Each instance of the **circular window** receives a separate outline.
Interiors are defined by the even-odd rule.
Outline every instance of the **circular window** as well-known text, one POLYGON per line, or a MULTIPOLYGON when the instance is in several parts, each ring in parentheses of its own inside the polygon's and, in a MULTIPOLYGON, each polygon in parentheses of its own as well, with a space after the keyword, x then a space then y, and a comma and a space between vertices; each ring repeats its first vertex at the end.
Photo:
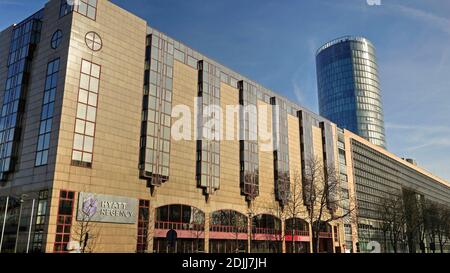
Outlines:
POLYGON ((51 41, 51 47, 54 49, 58 48, 62 40, 62 32, 61 30, 57 30, 53 35, 51 41))
POLYGON ((85 37, 85 41, 87 46, 92 50, 95 51, 99 51, 102 47, 102 42, 101 38, 97 33, 93 32, 88 32, 85 37))

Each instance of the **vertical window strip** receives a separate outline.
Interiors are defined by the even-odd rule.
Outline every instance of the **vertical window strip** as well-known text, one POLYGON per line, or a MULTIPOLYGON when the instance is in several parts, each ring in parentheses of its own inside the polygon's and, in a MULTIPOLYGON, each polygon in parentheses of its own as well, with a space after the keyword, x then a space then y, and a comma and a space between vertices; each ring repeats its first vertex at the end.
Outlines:
POLYGON ((245 196, 247 200, 252 200, 259 195, 259 163, 258 132, 257 105, 257 92, 256 87, 244 81, 239 81, 238 83, 240 100, 240 132, 240 176, 241 194, 245 196))
POLYGON ((100 78, 101 72, 101 66, 93 63, 86 60, 82 60, 80 78, 80 84, 79 89, 77 110, 75 122, 75 127, 72 157, 72 164, 83 167, 91 167, 93 160, 93 152, 96 121, 100 78))
MULTIPOLYGON (((332 173, 328 173, 328 171, 334 171, 334 145, 333 147, 334 140, 333 136, 332 127, 330 123, 320 122, 320 126, 322 138, 323 160, 324 173, 325 177, 325 181, 328 183, 334 183, 334 178, 328 179, 328 175, 334 176, 336 175, 332 173)), ((332 186, 332 191, 327 193, 327 204, 329 209, 334 210, 336 209, 335 203, 337 196, 337 188, 332 186)))
MULTIPOLYGON (((197 141, 197 168, 196 172, 198 187, 203 188, 205 196, 213 193, 220 188, 220 140, 215 138, 218 131, 219 133, 221 128, 207 128, 210 135, 209 136, 201 135, 197 141)), ((203 60, 198 62, 198 97, 202 99, 200 100, 202 103, 199 108, 197 120, 199 120, 198 129, 197 127, 198 132, 202 134, 204 127, 204 117, 205 119, 204 108, 212 106, 220 106, 220 69, 217 67, 203 60)), ((214 126, 220 126, 220 116, 215 114, 215 116, 209 116, 209 118, 214 118, 214 126)))
POLYGON ((159 186, 169 179, 169 174, 171 130, 171 122, 173 79, 173 45, 157 35, 149 35, 147 39, 146 60, 145 60, 147 68, 145 72, 142 119, 140 149, 140 177, 148 180, 151 186, 159 186))
POLYGON ((137 244, 137 252, 140 253, 145 253, 148 249, 148 243, 150 238, 148 238, 149 234, 148 235, 150 208, 150 201, 148 200, 140 200, 139 203, 138 225, 137 244))
POLYGON ((71 230, 73 218, 74 199, 75 193, 71 191, 67 191, 61 190, 60 195, 58 211, 56 230, 55 240, 54 245, 54 252, 67 252, 67 245, 70 241, 71 230))
POLYGON ((303 187, 302 188, 302 192, 304 204, 308 207, 310 206, 310 198, 309 194, 311 193, 310 183, 306 182, 307 177, 307 173, 306 164, 314 157, 312 138, 313 140, 312 133, 312 126, 313 120, 309 113, 301 110, 296 113, 299 119, 300 127, 300 145, 301 165, 302 183, 303 187))
POLYGON ((42 166, 48 164, 48 155, 50 143, 50 137, 52 128, 52 124, 54 108, 55 98, 57 87, 58 77, 60 65, 60 59, 58 58, 48 63, 47 68, 47 72, 45 84, 44 93, 39 131, 37 150, 35 162, 35 166, 42 166))
POLYGON ((288 139, 287 112, 286 107, 286 103, 278 98, 272 96, 271 100, 272 108, 274 144, 274 167, 275 189, 275 195, 281 206, 284 206, 288 200, 290 192, 290 185, 289 162, 288 139))
POLYGON ((17 159, 17 147, 20 141, 22 116, 24 111, 24 105, 29 78, 29 71, 33 54, 37 44, 39 43, 42 24, 40 20, 42 15, 41 11, 15 26, 12 32, 7 67, 7 76, 3 98, 0 121, 0 180, 6 181, 8 173, 14 171, 15 163, 17 159))

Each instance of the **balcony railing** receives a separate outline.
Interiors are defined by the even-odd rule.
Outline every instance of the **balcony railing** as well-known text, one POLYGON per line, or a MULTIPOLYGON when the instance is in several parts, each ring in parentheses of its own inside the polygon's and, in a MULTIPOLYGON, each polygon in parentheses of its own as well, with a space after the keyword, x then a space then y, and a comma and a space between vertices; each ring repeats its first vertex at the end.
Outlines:
POLYGON ((286 235, 290 236, 294 235, 292 236, 309 236, 309 231, 305 230, 286 230, 285 233, 286 235))
POLYGON ((157 221, 155 224, 155 228, 158 229, 166 229, 183 230, 187 230, 204 231, 204 224, 187 223, 173 222, 157 221))
POLYGON ((210 231, 214 232, 218 232, 235 233, 247 233, 248 231, 247 226, 243 227, 235 226, 217 225, 211 225, 210 227, 210 231))
POLYGON ((319 235, 320 238, 332 238, 332 233, 330 232, 320 232, 319 235))
POLYGON ((279 235, 281 234, 281 230, 274 229, 268 228, 255 228, 255 226, 252 230, 252 233, 257 234, 264 234, 279 235))

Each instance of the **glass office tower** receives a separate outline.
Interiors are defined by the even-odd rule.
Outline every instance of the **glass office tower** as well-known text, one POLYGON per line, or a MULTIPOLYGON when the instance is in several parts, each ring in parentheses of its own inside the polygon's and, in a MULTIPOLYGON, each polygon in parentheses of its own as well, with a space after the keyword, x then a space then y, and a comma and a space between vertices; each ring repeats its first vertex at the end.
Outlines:
POLYGON ((384 122, 380 91, 380 88, 374 47, 368 39, 361 37, 351 37, 347 36, 329 42, 324 45, 317 51, 316 58, 319 104, 319 108, 320 114, 338 125, 339 127, 347 129, 355 133, 368 140, 374 144, 386 148, 384 122))

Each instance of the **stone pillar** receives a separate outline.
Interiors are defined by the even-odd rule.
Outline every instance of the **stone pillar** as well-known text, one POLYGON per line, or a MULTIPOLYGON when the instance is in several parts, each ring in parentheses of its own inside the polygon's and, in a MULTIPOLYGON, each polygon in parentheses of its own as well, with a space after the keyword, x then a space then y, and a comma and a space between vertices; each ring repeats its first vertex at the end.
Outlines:
POLYGON ((210 213, 206 213, 205 211, 205 216, 204 233, 204 251, 205 253, 209 253, 209 243, 210 225, 210 213))
POLYGON ((147 235, 148 236, 147 241, 148 242, 147 251, 149 253, 153 253, 154 245, 154 235, 155 231, 156 213, 156 209, 151 199, 149 208, 150 212, 149 223, 147 235))

